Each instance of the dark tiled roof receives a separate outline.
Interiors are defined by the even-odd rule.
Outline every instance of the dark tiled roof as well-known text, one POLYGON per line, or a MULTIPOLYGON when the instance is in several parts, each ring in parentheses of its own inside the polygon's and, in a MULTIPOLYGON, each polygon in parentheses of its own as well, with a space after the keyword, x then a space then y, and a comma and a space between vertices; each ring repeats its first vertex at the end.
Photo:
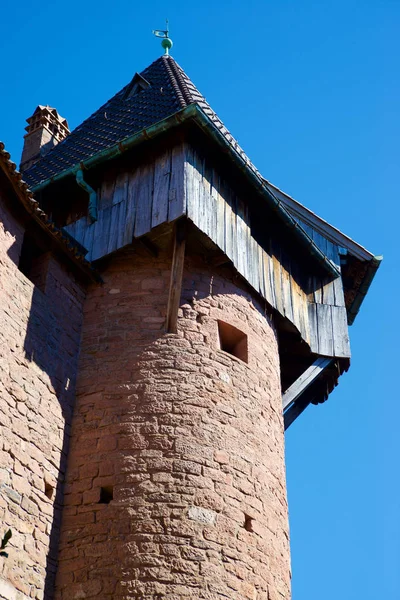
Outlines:
POLYGON ((194 85, 171 56, 162 56, 139 74, 151 85, 134 94, 128 94, 139 79, 136 75, 132 81, 74 130, 60 143, 36 164, 24 173, 24 178, 32 187, 48 179, 128 137, 168 117, 191 104, 197 104, 226 138, 232 146, 248 164, 252 166, 246 155, 194 85))
POLYGON ((99 276, 90 263, 85 259, 79 244, 63 231, 56 227, 44 211, 40 209, 38 202, 34 198, 32 192, 30 191, 26 182, 22 179, 22 175, 16 168, 15 163, 10 160, 10 155, 5 149, 4 143, 0 141, 0 166, 11 183, 16 192, 17 197, 27 211, 38 224, 56 241, 59 248, 93 280, 100 280, 99 276))

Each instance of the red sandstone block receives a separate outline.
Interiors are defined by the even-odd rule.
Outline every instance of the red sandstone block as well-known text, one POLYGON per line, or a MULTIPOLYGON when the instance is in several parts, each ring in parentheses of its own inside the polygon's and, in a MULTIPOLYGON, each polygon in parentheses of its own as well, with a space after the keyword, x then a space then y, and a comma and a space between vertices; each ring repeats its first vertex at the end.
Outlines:
POLYGON ((115 485, 114 484, 114 478, 111 476, 105 476, 103 477, 96 477, 93 481, 93 489, 99 489, 102 487, 106 487, 115 485))
POLYGON ((98 503, 100 498, 100 488, 95 488, 92 490, 90 490, 83 493, 83 504, 91 504, 98 503))
POLYGON ((98 439, 97 446, 97 450, 100 452, 108 452, 116 449, 117 445, 117 440, 116 436, 104 436, 106 437, 101 437, 98 439))
POLYGON ((222 464, 226 464, 229 463, 229 457, 228 453, 222 450, 216 450, 214 453, 214 460, 222 464))
POLYGON ((200 475, 202 469, 201 465, 192 461, 182 460, 173 460, 173 468, 174 472, 180 473, 180 472, 189 474, 200 475))
POLYGON ((98 475, 101 477, 106 476, 113 475, 116 466, 115 462, 106 459, 99 463, 98 470, 98 475))
POLYGON ((85 513, 81 513, 74 515, 63 515, 63 527, 65 530, 72 529, 94 523, 95 519, 95 512, 87 512, 85 513))
POLYGON ((80 492, 78 493, 69 493, 65 495, 65 499, 64 501, 66 506, 77 506, 82 504, 82 493, 80 492))

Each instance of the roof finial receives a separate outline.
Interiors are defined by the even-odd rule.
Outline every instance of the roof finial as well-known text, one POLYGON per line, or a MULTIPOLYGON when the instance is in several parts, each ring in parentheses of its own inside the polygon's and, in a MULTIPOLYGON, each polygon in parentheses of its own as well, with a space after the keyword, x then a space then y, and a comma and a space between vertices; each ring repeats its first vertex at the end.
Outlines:
POLYGON ((165 55, 169 55, 169 50, 172 48, 173 44, 172 40, 169 37, 168 19, 166 19, 166 30, 153 30, 152 33, 157 37, 163 38, 161 44, 165 51, 165 55))

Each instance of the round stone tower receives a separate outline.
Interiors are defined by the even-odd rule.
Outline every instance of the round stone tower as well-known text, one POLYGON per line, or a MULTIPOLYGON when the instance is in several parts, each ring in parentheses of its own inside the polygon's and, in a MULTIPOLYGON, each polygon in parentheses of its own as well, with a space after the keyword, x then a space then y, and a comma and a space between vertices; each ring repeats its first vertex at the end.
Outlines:
POLYGON ((245 600, 290 600, 289 543, 284 461, 284 438, 277 336, 265 305, 229 267, 212 267, 196 256, 186 256, 176 334, 165 333, 171 270, 171 252, 166 250, 155 257, 137 244, 105 260, 100 270, 105 284, 89 289, 86 302, 77 397, 71 441, 55 598, 65 600, 78 598, 183 600, 189 598, 245 600))

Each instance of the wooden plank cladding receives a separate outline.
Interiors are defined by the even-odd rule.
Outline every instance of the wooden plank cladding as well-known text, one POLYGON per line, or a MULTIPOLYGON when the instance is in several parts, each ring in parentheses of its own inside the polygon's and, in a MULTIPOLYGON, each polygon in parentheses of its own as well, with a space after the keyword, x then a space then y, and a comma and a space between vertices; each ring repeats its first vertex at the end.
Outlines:
MULTIPOLYGON (((98 193, 98 221, 91 225, 85 217, 64 228, 88 250, 87 259, 96 260, 131 243, 133 238, 139 238, 163 223, 171 222, 185 215, 226 255, 240 275, 274 308, 294 325, 313 352, 329 356, 350 357, 342 279, 329 279, 306 272, 307 262, 298 263, 297 253, 286 246, 273 229, 264 235, 254 234, 251 223, 251 203, 242 190, 239 194, 235 188, 209 158, 201 154, 192 146, 186 143, 181 143, 173 147, 162 151, 151 159, 118 172, 114 169, 104 174, 98 193)), ((300 224, 333 264, 340 268, 338 247, 299 219, 300 224)), ((266 207, 265 214, 267 220, 269 211, 266 207)))
MULTIPOLYGON (((343 284, 341 278, 329 279, 313 276, 311 280, 305 272, 299 276, 300 269, 295 257, 288 255, 277 238, 269 240, 269 247, 263 247, 252 237, 249 204, 233 190, 215 169, 211 169, 206 158, 191 147, 187 148, 185 186, 187 202, 187 215, 229 258, 239 273, 281 314, 293 323, 313 352, 329 356, 350 357, 343 291, 343 284)), ((300 223, 322 251, 335 266, 340 268, 338 247, 305 224, 300 223)))
POLYGON ((185 214, 184 172, 185 154, 184 144, 169 149, 157 156, 155 160, 132 166, 132 169, 121 172, 111 169, 105 173, 98 191, 98 220, 91 225, 85 216, 64 229, 88 250, 87 260, 96 260, 132 242, 133 237, 139 238, 161 223, 174 220, 185 214))
POLYGON ((296 326, 304 340, 309 342, 308 305, 307 293, 295 280, 291 273, 291 262, 288 256, 282 257, 283 252, 278 240, 270 240, 271 248, 263 248, 253 237, 251 231, 249 205, 217 172, 208 165, 208 161, 192 148, 188 148, 187 152, 185 185, 187 202, 187 216, 200 229, 221 249, 232 262, 236 269, 249 283, 257 291, 275 308, 296 326))

